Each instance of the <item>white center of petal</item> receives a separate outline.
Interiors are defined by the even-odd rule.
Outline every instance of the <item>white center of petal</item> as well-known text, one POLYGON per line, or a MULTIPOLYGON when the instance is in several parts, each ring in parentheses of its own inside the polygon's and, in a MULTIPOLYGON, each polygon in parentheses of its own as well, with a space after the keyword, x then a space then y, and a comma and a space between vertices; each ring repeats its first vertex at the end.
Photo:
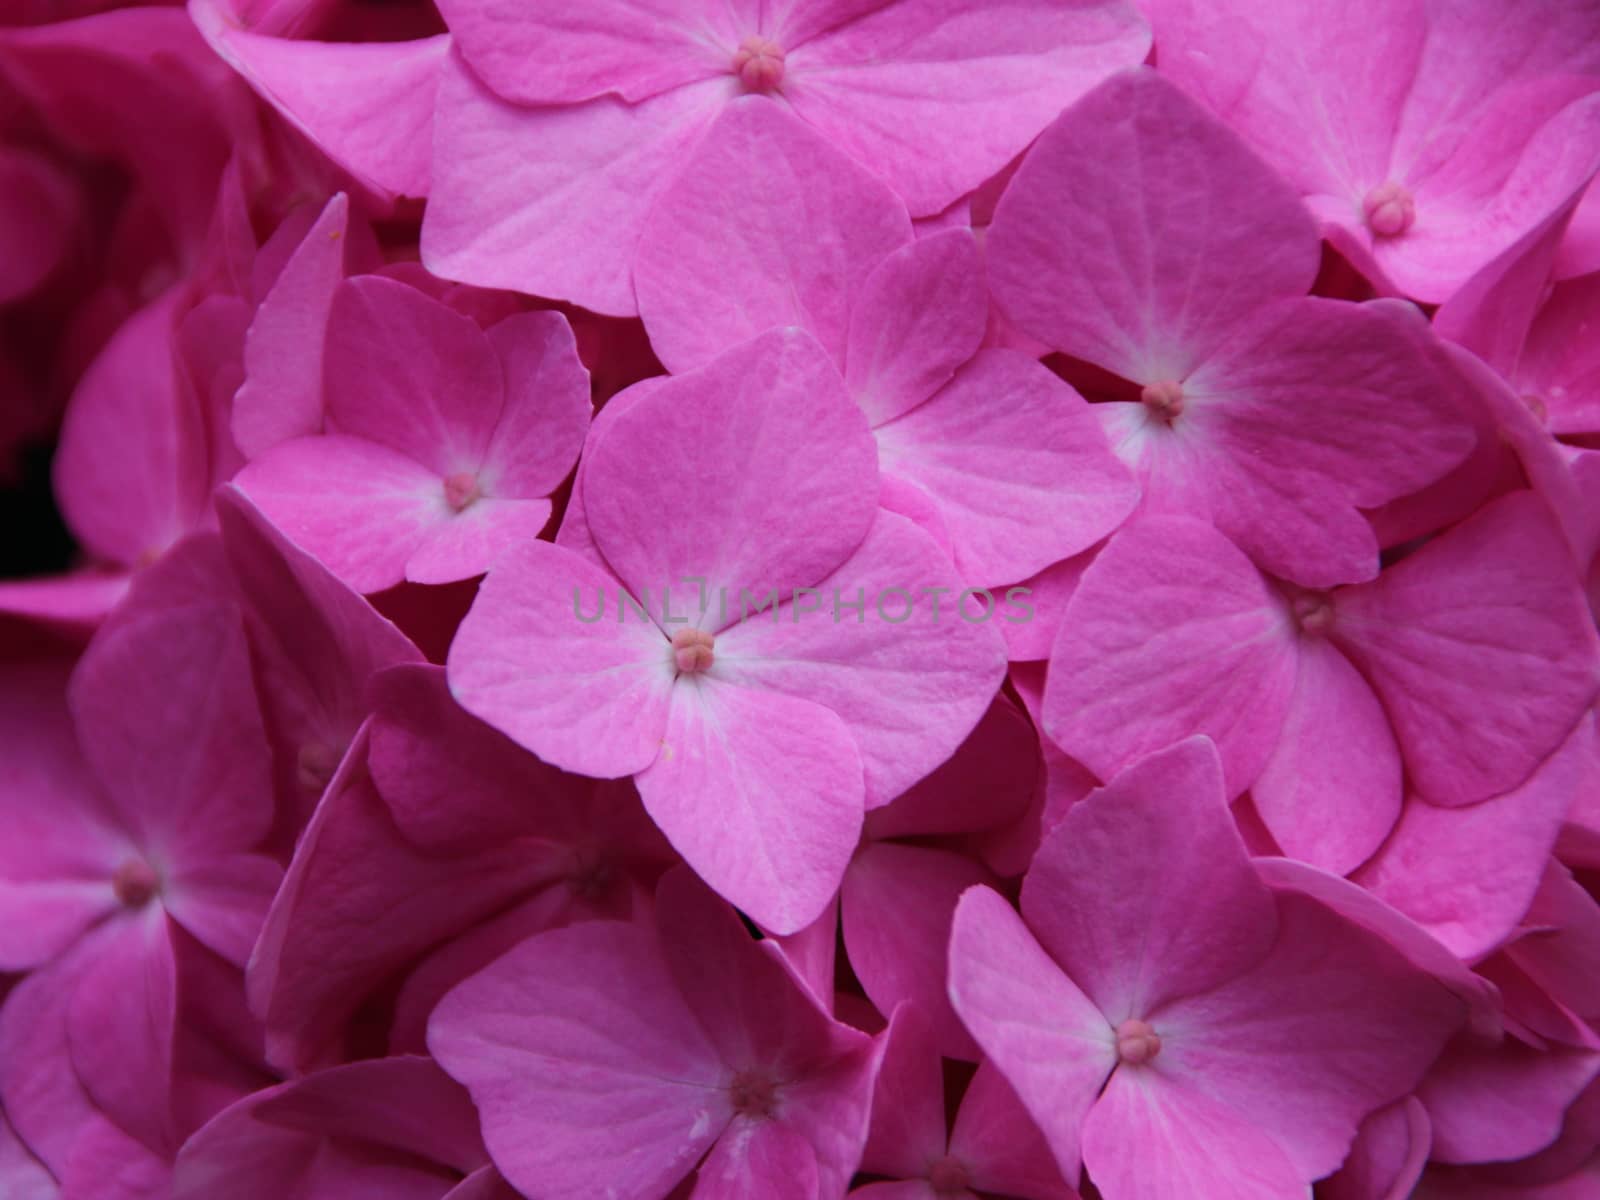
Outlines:
POLYGON ((1145 385, 1141 390, 1140 399, 1151 417, 1169 424, 1182 413, 1184 406, 1184 398, 1182 386, 1178 381, 1164 380, 1145 385))
POLYGON ((1161 1048, 1161 1038, 1148 1023, 1139 1019, 1131 1018, 1119 1024, 1116 1029, 1116 1039, 1117 1051, 1120 1061, 1132 1065, 1140 1065, 1156 1057, 1161 1048))
POLYGON ((129 909, 140 909, 159 893, 161 884, 160 878, 154 869, 143 858, 135 856, 122 863, 115 872, 112 881, 113 890, 119 902, 129 909))
POLYGON ((714 637, 709 633, 698 629, 686 628, 677 631, 672 638, 673 659, 679 673, 700 673, 710 669, 714 660, 714 637))
POLYGON ((460 512, 481 497, 480 481, 476 473, 464 471, 453 474, 445 479, 443 485, 446 501, 454 511, 460 512))
POLYGON ((1367 224, 1376 237, 1385 238, 1397 236, 1406 232, 1415 221, 1415 200, 1408 189, 1392 181, 1387 181, 1370 190, 1363 200, 1363 213, 1367 224))
POLYGON ((785 70, 785 52, 775 41, 753 34, 743 40, 733 56, 732 68, 746 90, 752 92, 770 92, 778 88, 783 81, 785 70))

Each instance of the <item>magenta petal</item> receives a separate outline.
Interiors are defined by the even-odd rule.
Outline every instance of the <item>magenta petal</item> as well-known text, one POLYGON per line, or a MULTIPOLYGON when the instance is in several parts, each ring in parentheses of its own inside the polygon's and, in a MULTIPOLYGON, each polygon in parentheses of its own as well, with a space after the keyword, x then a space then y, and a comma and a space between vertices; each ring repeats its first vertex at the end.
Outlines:
POLYGON ((0 1186, 11 1200, 57 1200, 58 1188, 52 1175, 28 1150, 16 1135, 9 1122, 0 1113, 0 1186))
POLYGON ((640 236, 635 276, 640 311, 660 360, 674 373, 701 366, 732 347, 774 327, 797 326, 812 334, 836 363, 843 367, 851 302, 878 263, 913 238, 903 204, 883 182, 779 106, 753 96, 730 104, 711 126, 692 157, 652 209, 640 236))
POLYGON ((806 700, 707 679, 703 682, 678 680, 672 687, 670 712, 655 761, 635 777, 645 807, 672 844, 708 884, 766 928, 781 934, 793 933, 814 921, 836 893, 861 832, 862 777, 860 760, 846 725, 834 712, 806 700))
POLYGON ((1138 484, 1117 458, 1087 403, 1043 366, 1011 350, 984 350, 958 370, 952 380, 928 400, 874 429, 884 473, 917 484, 930 497, 949 536, 953 558, 964 579, 992 585, 1023 578, 1090 547, 1115 529, 1138 505, 1138 484))
POLYGON ((1198 733, 1212 737, 1221 756, 1229 795, 1245 790, 1271 755, 1292 694, 1297 658, 1289 619, 1255 567, 1225 537, 1201 522, 1180 518, 1146 518, 1123 528, 1085 571, 1062 620, 1047 675, 1043 711, 1046 734, 1098 776, 1107 779, 1139 757, 1198 733), (1131 594, 1146 597, 1138 606, 1126 603, 1131 594))
POLYGON ((723 1133, 700 1168, 694 1194, 697 1200, 740 1200, 753 1194, 778 1200, 808 1200, 820 1194, 816 1153, 808 1141, 794 1130, 774 1121, 738 1121, 723 1133))
POLYGON ((949 1005, 946 984, 950 922, 958 899, 969 887, 994 882, 990 872, 973 860, 947 850, 876 842, 859 851, 844 878, 842 893, 844 939, 850 962, 868 996, 880 1012, 892 1012, 901 1002, 915 1002, 934 1024, 936 1045, 943 1055, 975 1062, 979 1058, 975 1045, 949 1005))
POLYGON ((557 767, 612 778, 641 771, 657 758, 667 728, 674 674, 671 645, 655 624, 623 609, 623 589, 613 575, 572 551, 543 542, 532 542, 502 560, 482 585, 451 646, 447 668, 451 691, 463 707, 557 767), (602 611, 589 619, 591 596, 602 611))
POLYGON ((1265 302, 1304 294, 1317 270, 1317 245, 1313 226, 1292 190, 1230 132, 1155 72, 1138 68, 1110 79, 1056 120, 1019 169, 997 208, 988 252, 995 293, 1011 321, 1053 347, 1140 384, 1183 379, 1222 339, 1232 326, 1265 302))
POLYGON ((489 329, 487 338, 500 360, 504 382, 505 405, 494 428, 484 458, 486 491, 497 497, 543 497, 553 492, 572 470, 582 446, 593 411, 589 374, 580 361, 572 326, 557 312, 514 313, 489 329))
POLYGON ((1082 1125, 1104 1081, 1116 1065, 1115 1033, 1110 1022, 1045 953, 1012 908, 993 890, 977 887, 964 895, 956 910, 950 948, 950 998, 958 1014, 988 1056, 1009 1081, 1043 1133, 1065 1177, 1076 1178, 1082 1125))
POLYGON ((1270 894, 1257 877, 1227 809, 1216 750, 1205 738, 1193 738, 1138 762, 1072 808, 1042 844, 1022 888, 1022 911, 1041 943, 1114 1025, 1179 998, 1212 989, 1258 963, 1272 944, 1276 926, 1270 894), (1101 898, 1118 896, 1115 906, 1101 898))
POLYGON ((1384 704, 1399 741, 1412 787, 1426 800, 1450 806, 1467 805, 1517 786, 1568 734, 1594 696, 1600 676, 1600 644, 1566 546, 1545 505, 1534 495, 1525 492, 1506 496, 1388 570, 1372 583, 1338 593, 1333 634, 1368 678, 1384 704), (1492 722, 1480 719, 1485 692, 1499 696, 1492 722))
POLYGON ((1285 854, 1344 875, 1371 857, 1400 817, 1402 786, 1399 751, 1385 713, 1371 689, 1338 649, 1318 639, 1301 639, 1295 688, 1277 746, 1250 790, 1257 812, 1285 854))
POLYGON ((941 1058, 931 1028, 922 1010, 914 1002, 894 1010, 885 1038, 885 1047, 880 1071, 875 1085, 870 1132, 861 1165, 862 1173, 911 1179, 923 1176, 928 1164, 944 1155, 947 1138, 941 1058))
POLYGON ((1015 1092, 992 1062, 981 1062, 962 1099, 949 1139, 949 1154, 967 1168, 974 1189, 1032 1200, 1078 1200, 1077 1192, 1065 1181, 1040 1130, 1023 1108, 1015 1092))
POLYGON ((655 937, 644 925, 591 921, 531 938, 446 996, 430 1021, 429 1046, 442 1065, 472 1092, 494 1162, 515 1187, 557 1200, 588 1200, 608 1187, 632 1195, 664 1196, 716 1139, 732 1116, 717 1055, 673 984, 655 937))
POLYGON ((1364 1121, 1348 1156, 1338 1172, 1321 1185, 1330 1200, 1399 1200, 1412 1194, 1426 1164, 1431 1144, 1431 1128, 1426 1109, 1412 1096, 1377 1111, 1364 1121))

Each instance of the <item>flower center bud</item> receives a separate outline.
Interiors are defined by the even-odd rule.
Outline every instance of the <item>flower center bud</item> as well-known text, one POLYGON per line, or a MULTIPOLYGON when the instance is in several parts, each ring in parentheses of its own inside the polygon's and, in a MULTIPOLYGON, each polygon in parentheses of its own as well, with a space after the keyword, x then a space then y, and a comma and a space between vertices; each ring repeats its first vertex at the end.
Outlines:
POLYGON ((300 746, 297 757, 297 781, 306 791, 319 793, 324 790, 336 771, 343 757, 344 749, 317 742, 309 742, 300 746))
POLYGON ((1131 1065, 1140 1065, 1156 1057, 1161 1048, 1161 1038, 1147 1022, 1139 1019, 1129 1018, 1116 1027, 1117 1051, 1120 1060, 1131 1065))
POLYGON ((121 864, 116 871, 112 880, 113 891, 119 902, 129 909, 139 909, 146 905, 160 890, 160 879, 156 872, 143 858, 133 857, 121 864))
POLYGON ((1387 181, 1370 190, 1363 200, 1363 211, 1366 222, 1374 235, 1381 238, 1395 237, 1406 232, 1415 221, 1415 200, 1408 189, 1392 181, 1387 181))
POLYGON ((714 637, 709 633, 695 628, 684 628, 674 633, 672 640, 674 662, 679 673, 700 673, 710 669, 714 660, 714 637))
POLYGON ((966 1190, 970 1183, 970 1177, 966 1167, 952 1156, 947 1155, 935 1162, 929 1170, 928 1183, 937 1194, 955 1194, 966 1190))
POLYGON ((478 476, 473 472, 464 471, 453 474, 445 479, 443 484, 446 501, 454 511, 460 512, 481 497, 481 491, 478 476))
POLYGON ((746 90, 752 92, 770 92, 778 88, 784 78, 785 68, 785 52, 776 42, 758 35, 751 35, 743 40, 734 54, 732 68, 746 90))
POLYGON ((759 1071, 747 1070, 735 1075, 728 1088, 731 1105, 736 1115, 754 1119, 768 1118, 775 1114, 777 1099, 777 1086, 769 1076, 759 1071))
POLYGON ((1541 424, 1547 424, 1549 415, 1548 407, 1542 398, 1535 394, 1525 394, 1521 398, 1525 405, 1541 424))
POLYGON ((1291 605, 1299 630, 1309 635, 1318 636, 1325 634, 1332 626, 1335 613, 1327 593, 1315 592, 1300 592, 1293 597, 1291 605))
POLYGON ((1166 380, 1145 385, 1141 390, 1140 397, 1149 414, 1154 418, 1170 424, 1184 409, 1182 385, 1176 381, 1166 380))

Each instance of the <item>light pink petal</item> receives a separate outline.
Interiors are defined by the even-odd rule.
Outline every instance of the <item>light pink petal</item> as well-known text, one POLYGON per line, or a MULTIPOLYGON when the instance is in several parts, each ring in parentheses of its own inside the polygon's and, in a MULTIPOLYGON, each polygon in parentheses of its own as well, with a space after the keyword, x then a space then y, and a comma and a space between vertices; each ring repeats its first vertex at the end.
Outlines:
POLYGON ((734 49, 742 37, 758 30, 739 27, 738 6, 685 5, 666 0, 599 0, 580 9, 547 9, 494 3, 490 0, 447 0, 440 7, 466 61, 490 89, 505 100, 529 106, 574 103, 610 93, 635 102, 664 91, 730 71, 734 49))
POLYGON ((213 854, 251 848, 268 832, 273 816, 268 749, 252 679, 249 655, 236 609, 194 606, 126 622, 95 642, 80 661, 69 694, 84 754, 102 781, 120 817, 141 842, 141 849, 180 868, 213 854))
POLYGON ((1339 1171, 1321 1185, 1330 1200, 1404 1200, 1412 1194, 1426 1164, 1431 1144, 1431 1128, 1425 1108, 1413 1095, 1377 1111, 1364 1121, 1349 1155, 1339 1171))
POLYGON ((782 694, 689 677, 672 685, 671 707, 655 761, 635 778, 646 809, 673 845, 708 884, 760 924, 780 934, 793 933, 814 921, 835 894, 860 835, 862 812, 862 766, 847 726, 836 714, 812 702, 782 694))
POLYGON ((1217 752, 1205 738, 1193 738, 1138 762, 1072 808, 1042 844, 1022 887, 1022 910, 1040 943, 1115 1025, 1127 1018, 1141 1018, 1175 998, 1212 989, 1257 964, 1271 946, 1276 927, 1270 894, 1256 876, 1227 809, 1217 752))
POLYGON ((1129 471, 1117 460, 1087 403, 1044 366, 1010 350, 984 350, 971 360, 933 398, 874 430, 884 471, 917 484, 932 498, 950 538, 953 557, 964 579, 993 585, 1030 576, 1042 568, 1087 549, 1113 531, 1138 505, 1138 486, 1129 471))
POLYGON ((487 448, 504 406, 503 374, 494 349, 476 322, 410 286, 378 276, 361 276, 342 283, 333 297, 324 355, 328 419, 331 430, 383 445, 425 465, 442 478, 462 471, 477 472, 484 464, 487 448))
POLYGON ((1317 901, 1292 893, 1278 893, 1279 937, 1269 956, 1253 968, 1209 992, 1174 1001, 1147 1018, 1163 1039, 1157 1067, 1212 1095, 1278 1145, 1307 1181, 1330 1173, 1341 1163, 1364 1116, 1408 1093, 1466 1017, 1466 1005, 1383 940, 1348 922, 1317 901))
POLYGON ((1600 313, 1600 272, 1558 284, 1550 293, 1531 329, 1514 377, 1520 391, 1536 396, 1547 412, 1549 427, 1557 434, 1579 434, 1600 431, 1600 354, 1590 333, 1600 313))
POLYGON ((1567 808, 1592 780, 1586 723, 1522 785, 1497 797, 1465 808, 1443 808, 1414 799, 1408 802, 1393 835, 1375 858, 1355 875, 1356 881, 1415 920, 1459 956, 1470 961, 1483 957, 1508 937, 1532 901, 1567 808))
POLYGON ((521 895, 558 876, 549 848, 531 840, 505 839, 475 854, 450 856, 422 852, 401 834, 366 773, 366 736, 359 735, 303 834, 249 963, 247 980, 251 1007, 266 1026, 267 1058, 287 1071, 343 1059, 341 1040, 345 1023, 369 996, 427 950, 497 912, 521 895))
POLYGON ((804 1137, 780 1122, 737 1120, 723 1132, 700 1168, 694 1194, 697 1200, 740 1200, 753 1194, 778 1200, 810 1200, 820 1194, 816 1153, 804 1137))
POLYGON ((977 1048, 949 1005, 946 992, 947 960, 951 919, 959 896, 972 886, 994 882, 991 873, 973 859, 946 850, 878 842, 859 851, 845 876, 842 894, 844 940, 851 964, 867 995, 880 1012, 892 1012, 900 1003, 913 1002, 933 1021, 937 1048, 946 1056, 976 1062, 977 1048))
POLYGON ((1086 569, 1062 619, 1047 675, 1043 711, 1046 734, 1103 780, 1144 755, 1198 733, 1216 742, 1230 797, 1248 787, 1272 753, 1291 698, 1296 668, 1295 643, 1288 617, 1258 571, 1234 545, 1208 525, 1182 518, 1147 518, 1124 527, 1086 569))
POLYGON ((876 840, 978 832, 1004 826, 1024 816, 1040 775, 1039 742, 1029 720, 1003 693, 995 700, 969 736, 943 764, 887 806, 873 811, 867 818, 867 834, 876 840))
POLYGON ((637 312, 630 275, 634 249, 648 208, 671 180, 723 103, 727 84, 715 80, 674 90, 634 106, 609 95, 577 105, 524 108, 500 100, 456 56, 446 59, 436 119, 434 180, 422 236, 423 263, 436 274, 486 287, 503 287, 570 301, 605 315, 630 316, 637 312))
POLYGON ((951 0, 914 0, 908 3, 884 4, 827 28, 790 51, 783 95, 800 115, 861 162, 871 165, 901 193, 917 216, 938 212, 1000 170, 1032 140, 1057 113, 1114 70, 1142 61, 1149 47, 1149 31, 1129 4, 1088 0, 1068 6, 1023 0, 998 10, 978 10, 951 0))
POLYGON ((1109 1200, 1163 1200, 1175 1196, 1227 1196, 1232 1200, 1288 1200, 1309 1195, 1308 1181, 1270 1137, 1249 1119, 1188 1080, 1174 1079, 1157 1070, 1117 1070, 1089 1115, 1083 1130, 1084 1158, 1091 1178, 1109 1200))
POLYGON ((146 1146, 159 1153, 171 1152, 177 1136, 172 1105, 173 1059, 178 1013, 177 978, 169 923, 160 906, 152 903, 141 912, 108 924, 105 937, 94 940, 95 955, 71 992, 66 1019, 72 1069, 97 1107, 146 1146))
POLYGON ((399 43, 330 43, 293 41, 257 34, 235 26, 219 0, 192 0, 189 11, 212 47, 279 112, 341 166, 382 191, 417 197, 429 195, 434 99, 450 53, 451 39, 446 35, 399 43))
POLYGON ((1230 132, 1154 72, 1136 69, 1108 81, 1058 119, 1024 161, 997 208, 987 247, 990 276, 997 298, 1011 321, 1051 346, 1142 385, 1185 378, 1242 318, 1267 301, 1301 295, 1310 287, 1318 262, 1315 230, 1291 189, 1230 132))
POLYGON ((1417 1095, 1427 1110, 1433 1129, 1432 1158, 1438 1162, 1461 1163, 1513 1160, 1531 1155, 1551 1144, 1559 1134, 1564 1113, 1600 1071, 1600 1056, 1594 1050, 1558 1045, 1540 1051, 1510 1037, 1494 1046, 1466 1036, 1454 1040, 1418 1087, 1417 1095))
POLYGON ((989 620, 981 618, 981 598, 969 598, 961 616, 956 612, 963 590, 949 563, 926 535, 899 516, 880 511, 865 541, 815 592, 769 612, 755 614, 717 635, 719 676, 744 686, 771 689, 819 704, 840 715, 861 752, 868 808, 881 807, 949 758, 986 712, 1004 675, 1004 646, 989 620))
POLYGON ((674 373, 700 366, 730 348, 773 327, 798 326, 810 332, 843 369, 851 304, 878 262, 913 239, 903 203, 868 168, 857 164, 779 105, 754 97, 732 102, 706 133, 694 154, 657 201, 643 225, 634 269, 639 309, 661 361, 674 373))
POLYGON ((1385 713, 1371 689, 1340 651, 1321 639, 1301 639, 1296 682, 1276 748, 1250 789, 1257 811, 1283 853, 1343 875, 1366 861, 1383 842, 1401 815, 1402 784, 1399 751, 1385 713))
POLYGON ((819 344, 802 330, 788 329, 761 335, 694 372, 669 379, 614 420, 594 448, 582 480, 586 518, 597 545, 618 576, 659 615, 662 589, 672 588, 675 611, 689 613, 695 626, 716 632, 738 618, 741 589, 758 598, 775 588, 780 598, 821 581, 854 551, 867 533, 876 504, 876 452, 861 413, 846 397, 841 380, 819 344), (727 595, 714 617, 705 609, 724 587, 727 595))
POLYGON ((1600 1019, 1600 997, 1596 997, 1593 981, 1600 976, 1600 906, 1564 866, 1552 860, 1546 866, 1538 893, 1523 920, 1531 931, 1507 947, 1507 956, 1550 996, 1585 1021, 1600 1019))
POLYGON ((329 311, 338 282, 345 273, 349 199, 342 193, 333 196, 288 259, 259 306, 247 332, 244 349, 245 380, 233 398, 231 434, 239 450, 251 458, 284 439, 321 432, 323 424, 323 351, 329 311))
POLYGON ((553 492, 574 468, 593 412, 589 374, 580 361, 572 327, 563 316, 552 312, 514 313, 488 330, 488 339, 500 360, 504 381, 505 405, 483 458, 485 492, 496 497, 540 498, 553 492))
POLYGON ((405 563, 405 577, 412 582, 426 584, 445 584, 478 576, 491 569, 506 554, 513 553, 537 540, 550 518, 552 507, 548 500, 482 498, 433 527, 405 563))
POLYGON ((979 349, 986 327, 988 307, 982 260, 972 231, 958 228, 915 240, 885 257, 855 289, 842 359, 847 387, 875 426, 894 419, 934 395, 979 349))
POLYGON ((837 998, 836 983, 840 946, 840 921, 838 903, 836 897, 815 921, 793 934, 780 936, 775 939, 794 971, 825 1011, 832 1012, 837 998))
POLYGON ((1567 735, 1594 696, 1600 677, 1600 644, 1562 537, 1543 502, 1525 492, 1506 496, 1388 570, 1374 583, 1340 592, 1335 599, 1334 636, 1368 678, 1384 704, 1400 744, 1411 785, 1422 798, 1444 805, 1470 804, 1519 785, 1567 735), (1484 696, 1493 696, 1492 718, 1485 720, 1484 696))
POLYGON ((168 1153, 152 1151, 110 1120, 98 1117, 86 1126, 74 1145, 73 1154, 62 1176, 62 1194, 67 1197, 92 1196, 97 1200, 167 1200, 170 1195, 171 1173, 168 1153))
POLYGON ((442 476, 416 460, 376 442, 340 435, 297 438, 274 445, 240 472, 233 484, 297 545, 309 553, 354 590, 371 594, 403 581, 410 557, 456 517, 446 499, 442 476))
POLYGON ((496 1165, 516 1188, 558 1200, 587 1200, 609 1188, 621 1194, 665 1196, 726 1127, 732 1110, 722 1087, 724 1069, 671 980, 656 937, 642 925, 619 922, 589 922, 533 937, 454 990, 436 1009, 429 1028, 429 1047, 445 1069, 469 1089, 481 1115, 484 1137, 496 1165))
POLYGON ((200 408, 175 371, 173 341, 178 289, 172 289, 134 314, 118 329, 79 381, 65 416, 52 474, 63 516, 80 542, 96 557, 130 566, 160 553, 186 533, 200 517, 209 485, 206 441, 200 408))
POLYGON ((950 1136, 949 1153, 967 1168, 974 1188, 1030 1200, 1078 1200, 1077 1192, 1065 1181, 1039 1128, 1027 1114, 1015 1092, 992 1062, 981 1063, 964 1093, 950 1136))
POLYGON ((950 948, 950 999, 963 1022, 1012 1087, 1043 1133, 1065 1178, 1076 1178, 1082 1125, 1101 1087, 1117 1063, 1114 1029, 1095 1005, 1051 960, 1009 905, 989 888, 975 888, 964 896, 956 910, 950 948))
POLYGON ((462 706, 545 760, 564 769, 611 778, 641 771, 656 759, 666 732, 674 672, 671 646, 655 624, 624 607, 623 590, 613 575, 572 551, 543 542, 532 542, 502 559, 481 587, 451 646, 448 667, 451 691, 462 706))
POLYGON ((1007 642, 1008 653, 1013 663, 1035 663, 1043 670, 1043 661, 1048 659, 1067 606, 1081 579, 1082 574, 1098 552, 1099 546, 1050 566, 1002 592, 996 589, 997 599, 1001 602, 1000 629, 1007 642))
MULTIPOLYGON (((1189 488, 1204 492, 1214 521, 1264 570, 1311 588, 1372 579, 1378 570, 1376 538, 1357 508, 1374 507, 1436 481, 1463 458, 1474 443, 1471 423, 1453 411, 1416 316, 1385 306, 1305 298, 1263 308, 1234 329, 1226 343, 1183 382, 1185 410, 1170 427, 1147 427, 1145 439, 1187 441, 1195 458, 1189 488)), ((1150 466, 1151 473, 1183 470, 1176 456, 1150 466)))
POLYGON ((894 1010, 885 1038, 882 1065, 875 1084, 869 1137, 860 1168, 864 1174, 905 1178, 920 1178, 931 1163, 944 1155, 947 1140, 942 1065, 933 1030, 922 1010, 914 1002, 894 1010))

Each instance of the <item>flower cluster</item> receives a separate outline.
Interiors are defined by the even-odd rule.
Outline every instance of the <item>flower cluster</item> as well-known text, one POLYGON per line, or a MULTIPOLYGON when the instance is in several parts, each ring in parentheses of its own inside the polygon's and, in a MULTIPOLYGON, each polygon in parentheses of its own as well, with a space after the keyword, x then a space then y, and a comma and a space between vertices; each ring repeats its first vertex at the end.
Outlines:
POLYGON ((9 1200, 1079 1200, 1584 1200, 1600 1191, 1600 185, 1600 2, 1486 0, 188 0, 14 0, 0 22, 0 445, 9 574, 0 584, 0 1195, 9 1200))

